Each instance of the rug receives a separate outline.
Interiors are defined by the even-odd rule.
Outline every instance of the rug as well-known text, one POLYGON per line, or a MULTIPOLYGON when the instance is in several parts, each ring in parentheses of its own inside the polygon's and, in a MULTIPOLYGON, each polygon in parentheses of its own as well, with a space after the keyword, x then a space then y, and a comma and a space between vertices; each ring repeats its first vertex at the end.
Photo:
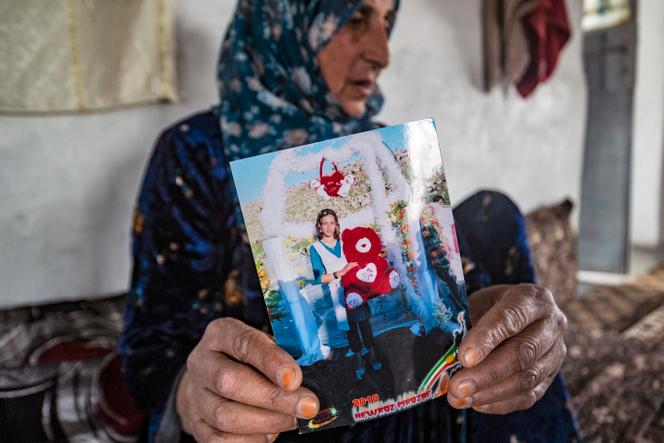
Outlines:
POLYGON ((664 442, 664 339, 664 265, 660 265, 650 272, 619 286, 593 288, 584 298, 571 301, 563 307, 570 321, 566 336, 568 356, 563 369, 573 401, 582 434, 586 442, 664 442))

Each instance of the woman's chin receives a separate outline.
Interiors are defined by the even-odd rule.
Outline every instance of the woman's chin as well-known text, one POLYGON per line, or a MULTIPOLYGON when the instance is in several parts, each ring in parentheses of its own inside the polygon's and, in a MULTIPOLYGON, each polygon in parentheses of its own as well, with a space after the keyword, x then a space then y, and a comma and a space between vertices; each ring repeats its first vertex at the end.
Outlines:
POLYGON ((367 99, 363 99, 359 100, 355 99, 347 99, 341 101, 341 105, 343 110, 351 117, 355 118, 359 118, 363 116, 366 110, 367 99))

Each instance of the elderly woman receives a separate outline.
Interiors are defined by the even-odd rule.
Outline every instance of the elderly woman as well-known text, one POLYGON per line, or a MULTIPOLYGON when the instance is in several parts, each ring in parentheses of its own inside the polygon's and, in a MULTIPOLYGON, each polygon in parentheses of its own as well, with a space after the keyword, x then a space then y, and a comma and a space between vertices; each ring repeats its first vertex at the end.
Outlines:
POLYGON ((533 284, 533 271, 521 214, 507 198, 495 193, 479 193, 460 205, 455 212, 462 255, 473 264, 467 274, 473 327, 459 347, 463 367, 452 379, 447 399, 439 399, 395 415, 349 427, 300 436, 293 432, 296 419, 316 416, 319 406, 315 394, 301 386, 302 373, 291 357, 270 339, 268 320, 229 171, 230 160, 379 127, 372 119, 383 103, 375 81, 390 60, 387 42, 398 8, 398 0, 240 0, 224 41, 218 69, 220 102, 213 110, 194 115, 166 130, 159 138, 144 179, 134 221, 134 268, 121 348, 127 384, 138 405, 149 414, 148 438, 154 442, 178 440, 264 442, 280 437, 280 441, 512 441, 567 441, 577 438, 573 417, 565 406, 567 395, 557 374, 566 353, 562 337, 565 321, 550 292, 533 284))

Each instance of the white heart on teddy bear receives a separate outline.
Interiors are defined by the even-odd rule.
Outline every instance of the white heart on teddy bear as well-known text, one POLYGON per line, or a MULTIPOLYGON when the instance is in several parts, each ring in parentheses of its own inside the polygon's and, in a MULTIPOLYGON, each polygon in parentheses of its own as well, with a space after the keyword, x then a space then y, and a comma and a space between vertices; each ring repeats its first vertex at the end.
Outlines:
POLYGON ((361 281, 367 283, 372 283, 376 280, 377 274, 377 266, 373 263, 369 263, 364 267, 360 269, 356 272, 356 277, 361 281))
POLYGON ((361 296, 357 293, 353 292, 351 292, 347 294, 346 299, 346 305, 351 309, 357 308, 363 304, 363 300, 361 296))
POLYGON ((358 240, 355 245, 357 251, 364 254, 365 253, 369 252, 371 248, 371 242, 368 238, 364 237, 358 240))

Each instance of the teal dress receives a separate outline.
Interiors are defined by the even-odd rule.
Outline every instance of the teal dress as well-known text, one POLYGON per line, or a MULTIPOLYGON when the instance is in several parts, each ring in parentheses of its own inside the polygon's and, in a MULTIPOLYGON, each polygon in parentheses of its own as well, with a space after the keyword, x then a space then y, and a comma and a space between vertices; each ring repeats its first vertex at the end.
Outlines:
MULTIPOLYGON (((313 272, 314 280, 315 284, 322 284, 321 277, 328 272, 323 264, 323 260, 312 244, 309 248, 309 254, 313 272)), ((341 257, 342 250, 341 249, 341 241, 337 240, 336 245, 332 248, 320 241, 318 242, 324 247, 332 254, 333 254, 337 257, 341 257)), ((331 270, 332 273, 338 270, 331 270)))

